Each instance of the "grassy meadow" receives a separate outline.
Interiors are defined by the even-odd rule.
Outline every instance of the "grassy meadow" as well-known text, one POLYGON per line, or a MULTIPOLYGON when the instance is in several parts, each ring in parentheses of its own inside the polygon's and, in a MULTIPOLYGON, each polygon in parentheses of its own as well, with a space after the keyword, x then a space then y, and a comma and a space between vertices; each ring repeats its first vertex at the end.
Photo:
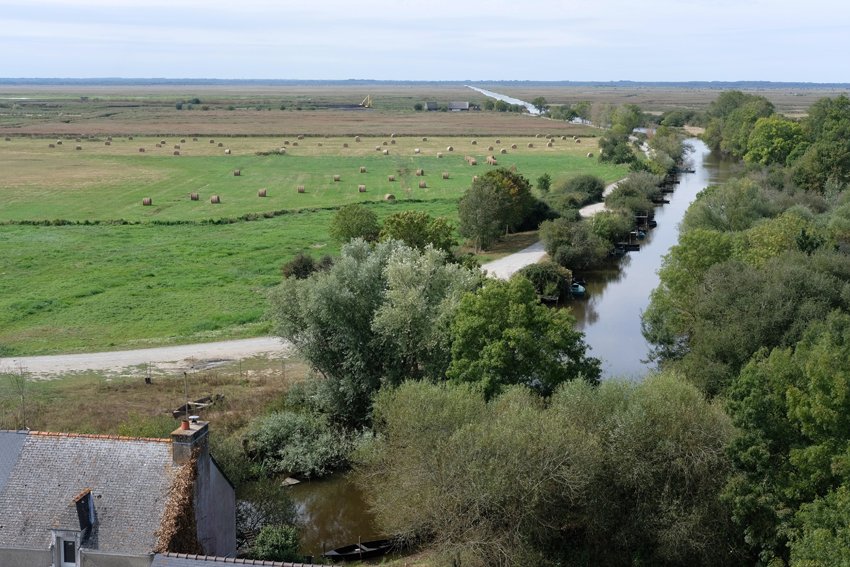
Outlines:
MULTIPOLYGON (((56 116, 76 116, 63 124, 89 133, 70 135, 35 116, 0 138, 0 327, 0 356, 96 351, 254 336, 269 332, 270 324, 264 318, 267 291, 279 281, 281 265, 303 250, 315 256, 338 253, 339 247, 326 232, 333 213, 342 205, 359 201, 373 208, 380 218, 410 208, 457 220, 457 201, 475 176, 487 172, 486 157, 494 154, 500 166, 513 167, 532 181, 548 172, 555 183, 588 172, 612 182, 625 174, 624 167, 602 164, 585 154, 598 152, 595 129, 524 116, 493 113, 450 113, 376 112, 382 132, 419 130, 425 118, 437 124, 436 133, 374 136, 334 135, 328 116, 315 109, 303 135, 237 135, 245 125, 217 134, 178 134, 138 135, 135 120, 107 117, 93 109, 87 114, 83 103, 46 97, 56 116), (512 125, 499 135, 464 134, 470 120, 498 128, 501 120, 512 125), (440 134, 453 119, 459 122, 455 135, 440 134), (99 133, 101 120, 110 120, 111 133, 99 133), (18 132, 29 128, 55 130, 51 134, 18 132), (210 196, 219 195, 221 204, 211 204, 210 196), (465 157, 474 157, 479 165, 470 166, 465 157), (395 195, 395 202, 385 202, 385 194, 395 195), (546 134, 553 137, 553 147, 547 147, 546 134)), ((141 117, 146 105, 154 107, 145 128, 161 132, 181 131, 181 117, 211 116, 216 113, 164 111, 168 93, 139 102, 109 98, 91 103, 126 106, 141 117)), ((535 236, 519 234, 481 259, 485 261, 527 245, 535 236)))

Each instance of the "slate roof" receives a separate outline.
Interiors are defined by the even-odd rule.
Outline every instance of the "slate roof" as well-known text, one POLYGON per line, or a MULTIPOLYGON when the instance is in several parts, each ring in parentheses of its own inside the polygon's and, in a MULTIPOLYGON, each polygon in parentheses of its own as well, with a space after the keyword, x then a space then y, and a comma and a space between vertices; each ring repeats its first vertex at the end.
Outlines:
POLYGON ((241 565, 253 565, 271 567, 309 567, 315 564, 310 563, 302 563, 280 562, 246 559, 217 557, 172 553, 156 554, 150 567, 223 567, 234 564, 241 565))
POLYGON ((97 523, 81 547, 100 551, 140 554, 151 553, 156 543, 156 536, 164 511, 173 471, 170 440, 124 438, 109 436, 0 431, 0 548, 47 549, 51 542, 51 529, 79 530, 80 526, 73 498, 87 488, 92 490, 97 523))

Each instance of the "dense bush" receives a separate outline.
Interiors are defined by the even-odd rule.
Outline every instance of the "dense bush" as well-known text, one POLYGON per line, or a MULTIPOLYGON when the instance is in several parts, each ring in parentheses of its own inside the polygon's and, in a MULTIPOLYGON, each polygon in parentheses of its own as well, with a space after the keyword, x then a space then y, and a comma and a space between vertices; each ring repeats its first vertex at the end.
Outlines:
POLYGON ((298 552, 298 530, 294 526, 286 525, 266 526, 259 533, 251 549, 251 556, 255 559, 286 562, 300 559, 298 552))

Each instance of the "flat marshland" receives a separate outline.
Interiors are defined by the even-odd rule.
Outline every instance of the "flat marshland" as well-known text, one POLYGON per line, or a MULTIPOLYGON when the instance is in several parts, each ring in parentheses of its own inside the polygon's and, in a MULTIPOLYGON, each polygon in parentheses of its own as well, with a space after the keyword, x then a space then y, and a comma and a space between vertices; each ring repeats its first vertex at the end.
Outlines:
MULTIPOLYGON (((236 94, 213 88, 193 93, 151 89, 134 95, 128 92, 77 92, 0 93, 0 171, 0 350, 0 356, 96 351, 255 336, 271 331, 264 317, 268 290, 280 281, 280 267, 301 250, 315 256, 338 253, 338 244, 327 235, 333 212, 346 203, 365 203, 381 217, 412 208, 457 221, 457 202, 474 177, 487 171, 486 157, 496 156, 499 166, 514 167, 532 181, 548 172, 555 183, 588 172, 612 182, 625 174, 624 167, 600 164, 596 158, 598 129, 510 113, 482 112, 413 112, 413 101, 469 99, 471 91, 454 88, 387 94, 387 104, 373 94, 379 108, 359 109, 360 93, 236 94), (177 110, 175 100, 201 100, 177 110)), ((521 247, 530 237, 509 240, 507 245, 521 247)))

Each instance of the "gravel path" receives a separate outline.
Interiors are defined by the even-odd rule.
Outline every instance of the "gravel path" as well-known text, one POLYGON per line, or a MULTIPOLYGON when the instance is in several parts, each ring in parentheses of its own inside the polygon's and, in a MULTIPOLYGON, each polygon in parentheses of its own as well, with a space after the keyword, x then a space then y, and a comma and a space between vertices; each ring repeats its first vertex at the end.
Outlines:
POLYGON ((606 186, 603 192, 603 201, 601 202, 588 205, 580 209, 579 213, 581 217, 586 218, 591 217, 600 212, 607 210, 604 203, 604 198, 608 196, 617 186, 620 182, 626 179, 622 179, 606 186))
POLYGON ((508 279, 517 271, 526 266, 537 262, 545 256, 545 252, 543 247, 543 243, 539 241, 520 251, 497 260, 482 265, 481 269, 486 270, 488 274, 499 279, 508 279))
POLYGON ((13 370, 21 366, 35 378, 45 378, 70 373, 89 371, 128 374, 142 374, 149 363, 156 372, 179 372, 192 368, 208 368, 238 360, 258 356, 274 357, 284 355, 288 350, 288 346, 278 337, 260 337, 256 338, 122 351, 26 357, 13 357, 0 359, 0 370, 13 370))

